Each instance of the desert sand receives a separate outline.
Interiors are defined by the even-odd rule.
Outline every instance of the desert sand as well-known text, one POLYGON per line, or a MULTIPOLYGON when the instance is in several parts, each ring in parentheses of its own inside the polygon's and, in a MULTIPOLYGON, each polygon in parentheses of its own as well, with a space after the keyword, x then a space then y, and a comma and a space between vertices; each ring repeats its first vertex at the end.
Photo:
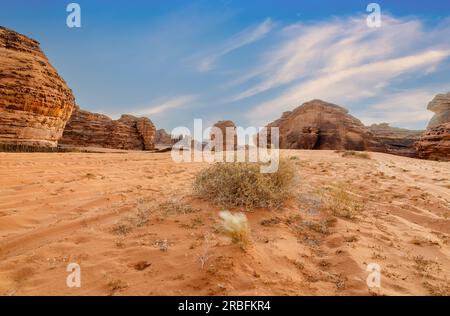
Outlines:
POLYGON ((284 150, 281 155, 291 157, 296 166, 299 178, 296 196, 280 210, 258 209, 247 213, 251 232, 251 243, 244 251, 217 229, 221 207, 195 197, 191 191, 195 175, 208 163, 174 163, 168 153, 127 152, 123 153, 0 153, 0 295, 416 295, 450 295, 450 163, 421 160, 379 153, 370 153, 371 158, 344 157, 333 151, 284 150), (320 198, 317 192, 323 187, 334 182, 346 183, 364 202, 364 207, 354 220, 336 217, 316 203, 320 198), (81 266, 81 288, 66 287, 67 265, 73 261, 81 266), (381 288, 369 288, 365 281, 370 273, 365 270, 370 262, 381 266, 381 288))

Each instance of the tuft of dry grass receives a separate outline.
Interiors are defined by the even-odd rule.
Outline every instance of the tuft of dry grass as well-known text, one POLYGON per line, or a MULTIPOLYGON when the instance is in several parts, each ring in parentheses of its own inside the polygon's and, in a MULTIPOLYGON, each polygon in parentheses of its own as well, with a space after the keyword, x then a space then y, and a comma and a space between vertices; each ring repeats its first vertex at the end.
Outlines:
POLYGON ((324 189, 323 196, 323 203, 327 209, 331 210, 332 214, 336 216, 349 219, 353 219, 362 212, 364 206, 361 200, 351 192, 345 184, 340 183, 328 187, 324 189))
POLYGON ((281 159, 279 166, 278 171, 274 173, 260 173, 260 163, 235 162, 233 163, 217 163, 210 167, 200 172, 196 177, 193 187, 194 193, 198 196, 225 207, 236 207, 243 206, 247 209, 259 208, 260 207, 278 208, 282 206, 288 198, 292 197, 296 175, 294 164, 290 160, 281 159))
POLYGON ((165 216, 178 215, 182 215, 194 213, 199 212, 200 210, 192 207, 191 205, 182 203, 181 201, 173 200, 169 200, 159 204, 156 209, 157 209, 160 214, 165 216))
POLYGON ((120 236, 126 235, 131 232, 131 227, 128 225, 124 223, 118 223, 111 228, 111 232, 116 235, 122 235, 120 236))
POLYGON ((422 283, 425 288, 429 291, 430 295, 435 296, 450 296, 450 287, 449 283, 439 284, 434 285, 427 281, 425 281, 422 283))
POLYGON ((424 277, 431 277, 432 275, 441 271, 441 268, 439 263, 433 260, 426 259, 423 255, 418 255, 413 257, 414 265, 415 268, 420 275, 424 277))
POLYGON ((364 152, 350 151, 345 151, 342 153, 342 157, 351 157, 365 159, 371 159, 371 157, 368 153, 364 152))
POLYGON ((241 213, 237 213, 233 214, 228 211, 223 211, 219 213, 219 216, 222 220, 222 228, 225 233, 232 238, 233 243, 240 244, 241 248, 245 248, 248 245, 249 241, 250 232, 247 218, 245 214, 241 213))

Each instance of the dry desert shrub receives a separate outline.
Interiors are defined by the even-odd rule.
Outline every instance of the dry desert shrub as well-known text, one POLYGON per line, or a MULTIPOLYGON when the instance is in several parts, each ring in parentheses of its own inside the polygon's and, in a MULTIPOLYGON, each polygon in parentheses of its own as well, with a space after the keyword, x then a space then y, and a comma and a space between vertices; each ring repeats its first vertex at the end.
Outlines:
POLYGON ((219 216, 222 220, 222 228, 225 233, 230 236, 233 242, 234 243, 239 244, 243 249, 249 242, 249 237, 250 233, 249 229, 248 220, 245 214, 241 213, 237 213, 233 214, 228 211, 223 211, 219 213, 219 216))
POLYGON ((171 199, 173 200, 168 200, 161 203, 157 206, 157 210, 160 214, 165 216, 176 215, 182 215, 194 213, 199 212, 200 210, 192 207, 191 205, 187 204, 175 199, 171 199))
POLYGON ((295 166, 288 160, 280 160, 278 171, 273 173, 260 173, 260 163, 237 162, 231 163, 217 163, 210 167, 202 171, 197 175, 193 185, 194 193, 200 197, 204 198, 225 207, 236 207, 243 206, 247 209, 251 209, 261 207, 281 207, 288 198, 292 196, 292 192, 295 182, 295 166))
POLYGON ((342 153, 342 157, 351 157, 365 159, 371 159, 371 157, 368 153, 364 152, 349 151, 345 151, 342 153))
POLYGON ((131 232, 131 227, 128 225, 124 223, 116 223, 111 229, 111 233, 115 234, 116 235, 122 235, 120 236, 126 235, 131 232))
POLYGON ((358 214, 362 212, 363 208, 363 204, 361 200, 351 192, 345 184, 339 183, 326 188, 322 194, 323 196, 323 203, 327 209, 331 210, 332 214, 338 217, 341 217, 349 219, 354 219, 358 214))

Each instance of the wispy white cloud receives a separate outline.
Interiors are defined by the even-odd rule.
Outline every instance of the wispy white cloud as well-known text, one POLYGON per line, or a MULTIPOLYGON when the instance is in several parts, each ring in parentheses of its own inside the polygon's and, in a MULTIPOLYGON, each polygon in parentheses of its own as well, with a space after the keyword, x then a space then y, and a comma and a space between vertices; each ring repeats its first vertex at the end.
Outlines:
POLYGON ((285 110, 291 108, 299 103, 316 98, 327 100, 344 105, 348 102, 352 102, 381 95, 391 80, 409 72, 419 71, 423 71, 433 64, 437 63, 450 56, 450 50, 444 51, 426 51, 416 55, 375 62, 353 67, 351 67, 330 73, 322 74, 311 79, 296 84, 280 95, 261 104, 251 111, 248 115, 254 118, 259 118, 263 119, 275 112, 280 113, 285 110))
POLYGON ((242 47, 250 44, 260 40, 266 36, 273 28, 274 24, 270 18, 268 18, 260 24, 256 26, 250 27, 236 34, 226 41, 221 45, 200 58, 197 62, 197 70, 203 72, 213 69, 216 63, 220 58, 233 51, 242 47))
POLYGON ((366 107, 356 110, 354 114, 366 125, 383 122, 387 122, 395 126, 401 126, 409 128, 415 128, 420 125, 423 126, 429 121, 434 114, 427 110, 426 106, 433 97, 440 92, 448 90, 448 86, 440 85, 424 88, 413 91, 403 90, 383 95, 372 102, 368 102, 366 107))
POLYGON ((171 110, 180 108, 185 106, 194 101, 196 97, 192 95, 184 95, 160 102, 161 103, 154 104, 147 107, 136 110, 134 114, 138 115, 149 116, 153 115, 162 114, 171 110))
MULTIPOLYGON (((415 18, 401 19, 384 15, 382 28, 368 28, 364 17, 338 18, 324 22, 309 24, 296 24, 287 26, 278 33, 279 40, 277 45, 263 53, 255 66, 240 77, 234 78, 231 84, 252 83, 249 87, 231 97, 228 101, 236 101, 251 97, 278 88, 278 95, 258 104, 247 113, 247 117, 253 124, 261 124, 280 115, 284 111, 311 99, 320 98, 346 106, 350 102, 360 102, 388 93, 395 82, 401 82, 409 78, 429 75, 438 69, 440 64, 450 56, 450 43, 442 40, 448 36, 450 21, 446 21, 432 29, 425 27, 420 20, 415 18)), ((422 112, 421 119, 427 116, 422 112)), ((421 106, 426 107, 426 102, 421 106)))

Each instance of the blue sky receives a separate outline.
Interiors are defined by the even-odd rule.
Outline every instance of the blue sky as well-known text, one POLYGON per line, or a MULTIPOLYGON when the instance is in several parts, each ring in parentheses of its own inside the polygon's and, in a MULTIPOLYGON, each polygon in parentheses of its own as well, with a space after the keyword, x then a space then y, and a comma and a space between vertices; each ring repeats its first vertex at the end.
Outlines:
POLYGON ((425 109, 434 94, 450 91, 450 1, 435 0, 421 1, 378 1, 382 10, 382 27, 368 28, 366 22, 368 1, 270 1, 266 0, 140 1, 100 1, 92 0, 80 1, 82 26, 79 30, 66 27, 66 6, 71 1, 0 0, 0 25, 6 26, 38 40, 50 60, 73 90, 78 104, 84 109, 107 114, 116 119, 122 112, 150 117, 159 128, 171 129, 177 126, 191 126, 194 118, 202 118, 206 126, 222 119, 231 119, 241 126, 262 126, 306 101, 317 98, 342 105, 366 124, 388 122, 395 126, 422 129, 433 115, 425 109))

